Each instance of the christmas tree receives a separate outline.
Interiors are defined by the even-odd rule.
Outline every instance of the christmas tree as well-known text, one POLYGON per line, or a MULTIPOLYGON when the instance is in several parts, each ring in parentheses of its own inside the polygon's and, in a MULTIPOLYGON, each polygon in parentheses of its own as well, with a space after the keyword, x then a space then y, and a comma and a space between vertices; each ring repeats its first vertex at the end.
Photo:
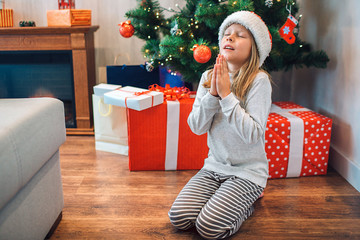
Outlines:
POLYGON ((170 8, 165 10, 157 1, 149 0, 139 0, 138 8, 128 11, 125 16, 130 19, 135 29, 135 36, 146 41, 142 51, 150 67, 167 66, 171 71, 178 72, 183 76, 183 80, 187 82, 195 82, 199 81, 202 73, 213 65, 219 51, 218 42, 218 29, 224 19, 231 13, 242 10, 252 11, 261 16, 267 25, 272 36, 272 51, 262 67, 268 72, 284 70, 286 71, 292 68, 310 67, 325 68, 329 60, 327 54, 323 51, 313 51, 311 45, 301 40, 298 35, 299 27, 297 23, 301 16, 297 16, 299 8, 295 0, 186 0, 186 6, 180 9, 176 3, 176 9, 170 8), (169 11, 174 13, 170 18, 164 18, 164 11, 169 11), (207 51, 197 51, 196 46, 207 46, 207 51), (199 58, 210 58, 206 63, 199 63, 199 58))

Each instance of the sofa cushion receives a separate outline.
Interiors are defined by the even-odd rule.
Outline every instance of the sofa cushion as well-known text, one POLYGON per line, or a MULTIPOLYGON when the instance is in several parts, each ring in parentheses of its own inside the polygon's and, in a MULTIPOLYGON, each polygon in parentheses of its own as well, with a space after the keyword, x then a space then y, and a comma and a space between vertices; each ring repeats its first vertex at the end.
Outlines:
POLYGON ((0 122, 0 193, 0 209, 24 186, 51 157, 65 140, 66 136, 63 103, 59 100, 52 98, 26 98, 22 99, 0 99, 0 111, 1 115, 0 122))

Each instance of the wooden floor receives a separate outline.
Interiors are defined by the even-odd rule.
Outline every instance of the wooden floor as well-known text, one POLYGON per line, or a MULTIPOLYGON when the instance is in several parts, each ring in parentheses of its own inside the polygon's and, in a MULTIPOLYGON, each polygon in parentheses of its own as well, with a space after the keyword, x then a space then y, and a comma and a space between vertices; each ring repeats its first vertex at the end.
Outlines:
MULTIPOLYGON (((138 239, 142 240, 151 239, 201 239, 195 230, 187 231, 179 231, 172 227, 168 219, 167 212, 180 190, 196 171, 167 171, 129 172, 128 167, 128 158, 123 156, 94 150, 94 137, 68 136, 66 142, 60 149, 60 154, 65 205, 63 211, 63 219, 50 239, 138 239)), ((255 202, 255 212, 243 225, 238 233, 229 239, 360 239, 360 194, 340 176, 332 170, 325 176, 269 180, 265 193, 265 197, 255 202)))

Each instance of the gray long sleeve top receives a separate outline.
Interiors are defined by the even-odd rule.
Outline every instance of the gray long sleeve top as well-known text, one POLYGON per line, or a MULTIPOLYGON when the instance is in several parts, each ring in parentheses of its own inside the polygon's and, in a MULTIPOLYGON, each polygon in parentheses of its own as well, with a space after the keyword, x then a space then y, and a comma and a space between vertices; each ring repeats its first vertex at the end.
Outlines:
MULTIPOLYGON (((266 186, 268 175, 268 164, 265 149, 265 132, 267 120, 270 111, 271 103, 271 85, 268 75, 262 72, 258 73, 253 82, 247 96, 246 100, 243 102, 232 93, 223 99, 221 99, 210 94, 207 88, 202 86, 207 76, 207 72, 204 72, 201 78, 193 107, 188 119, 189 126, 194 133, 198 135, 208 133, 207 142, 209 149, 208 157, 205 160, 203 168, 208 170, 230 175, 234 175, 248 180, 262 187, 266 186)), ((232 76, 230 73, 230 80, 232 83, 232 76)))

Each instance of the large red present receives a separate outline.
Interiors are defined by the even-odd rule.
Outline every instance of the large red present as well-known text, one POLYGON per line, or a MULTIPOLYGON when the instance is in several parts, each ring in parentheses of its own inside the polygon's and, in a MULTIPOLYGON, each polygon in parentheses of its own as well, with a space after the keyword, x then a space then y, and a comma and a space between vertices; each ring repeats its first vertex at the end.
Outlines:
POLYGON ((191 111, 194 100, 193 98, 187 98, 174 101, 165 101, 164 103, 142 111, 128 109, 128 128, 129 162, 129 169, 133 171, 136 170, 174 170, 197 169, 201 168, 208 153, 207 138, 206 134, 200 136, 193 134, 187 123, 188 116, 191 111))
POLYGON ((314 175, 325 175, 327 171, 329 149, 332 123, 331 119, 294 103, 290 102, 275 102, 272 107, 267 123, 265 138, 265 148, 269 164, 269 178, 277 178, 294 177, 314 175))

